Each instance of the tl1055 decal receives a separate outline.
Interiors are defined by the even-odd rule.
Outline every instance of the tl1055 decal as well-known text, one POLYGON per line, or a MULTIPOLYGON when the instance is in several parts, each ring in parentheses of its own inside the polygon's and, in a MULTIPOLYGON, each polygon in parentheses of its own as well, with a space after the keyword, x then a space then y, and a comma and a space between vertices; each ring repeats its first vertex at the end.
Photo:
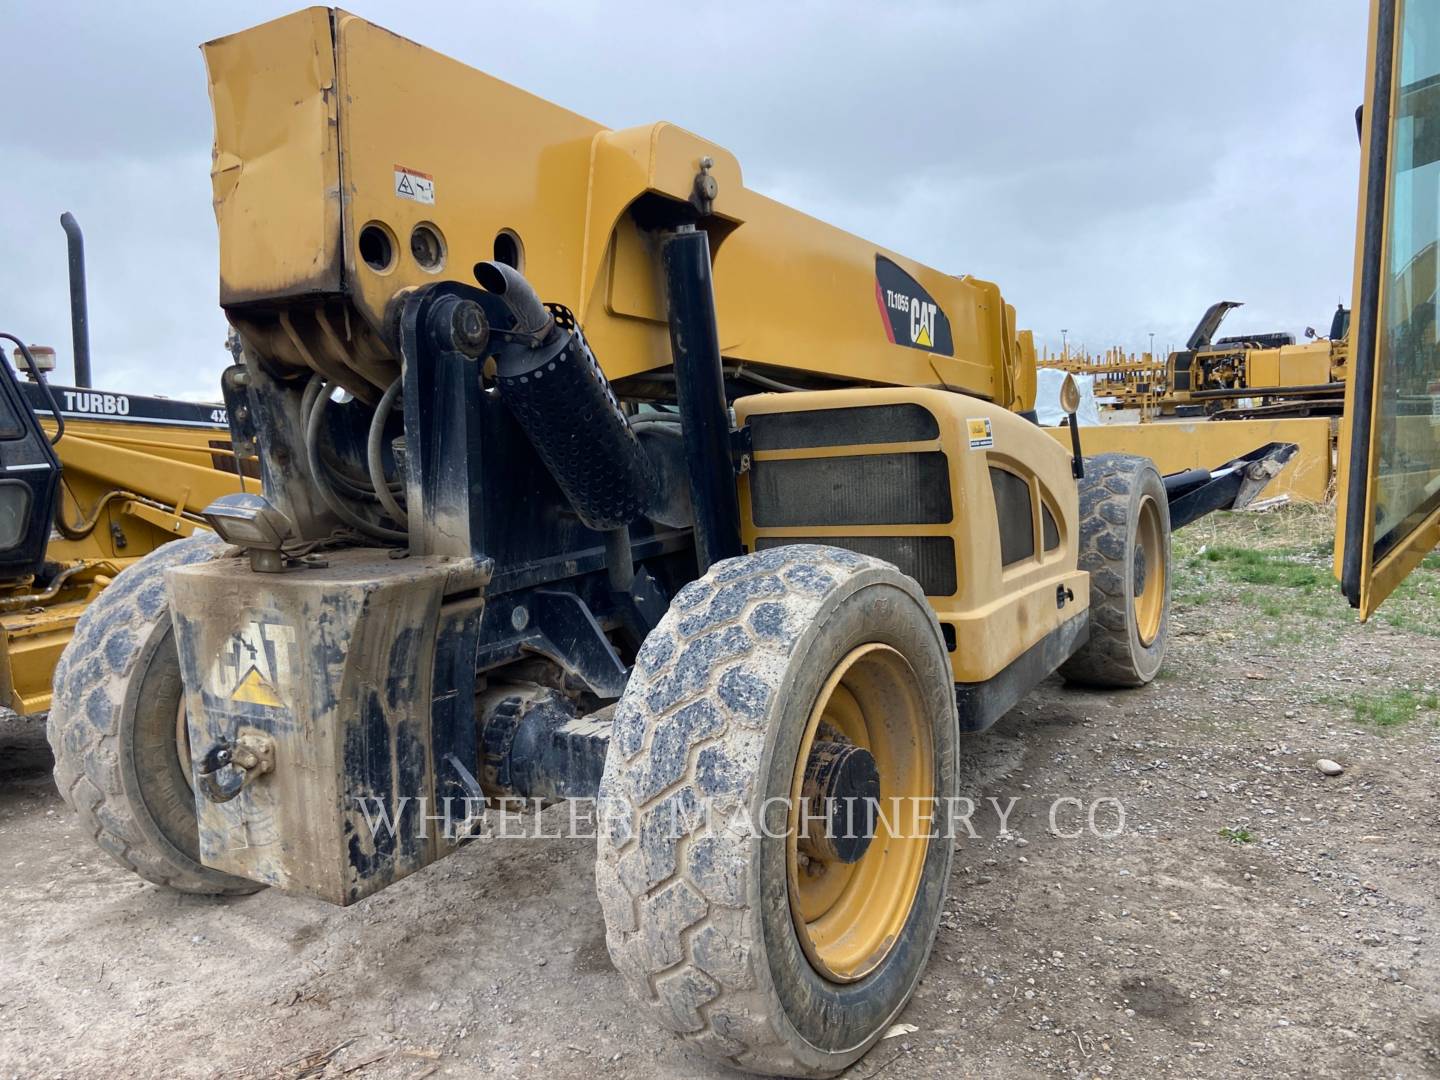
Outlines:
POLYGON ((909 274, 887 257, 876 255, 875 293, 888 339, 892 343, 944 355, 953 355, 953 341, 950 322, 936 300, 909 274))

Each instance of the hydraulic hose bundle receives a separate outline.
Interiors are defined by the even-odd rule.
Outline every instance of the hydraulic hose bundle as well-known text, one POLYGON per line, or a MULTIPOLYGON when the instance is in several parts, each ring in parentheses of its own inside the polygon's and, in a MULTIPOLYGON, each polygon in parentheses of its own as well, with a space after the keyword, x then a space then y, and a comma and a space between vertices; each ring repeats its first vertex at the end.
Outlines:
POLYGON ((390 480, 385 476, 382 451, 384 428, 400 391, 401 380, 397 378, 386 391, 377 405, 369 426, 367 441, 367 473, 355 474, 322 445, 325 430, 324 419, 331 401, 331 385, 318 373, 311 377, 302 397, 301 410, 304 429, 306 460, 317 491, 328 508, 347 525, 368 537, 388 543, 405 543, 407 539, 403 482, 390 480), (377 510, 399 527, 391 527, 378 517, 377 510))

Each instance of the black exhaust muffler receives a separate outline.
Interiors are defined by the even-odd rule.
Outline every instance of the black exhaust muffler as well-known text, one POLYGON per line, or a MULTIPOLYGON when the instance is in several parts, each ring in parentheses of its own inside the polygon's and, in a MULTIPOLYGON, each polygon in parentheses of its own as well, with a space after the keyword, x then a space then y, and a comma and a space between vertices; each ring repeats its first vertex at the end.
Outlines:
POLYGON ((572 314, 560 305, 544 305, 520 272, 502 263, 488 262, 476 266, 476 279, 485 290, 501 298, 516 322, 510 330, 492 330, 498 391, 584 525, 599 531, 618 529, 643 516, 659 500, 658 472, 638 440, 572 314))

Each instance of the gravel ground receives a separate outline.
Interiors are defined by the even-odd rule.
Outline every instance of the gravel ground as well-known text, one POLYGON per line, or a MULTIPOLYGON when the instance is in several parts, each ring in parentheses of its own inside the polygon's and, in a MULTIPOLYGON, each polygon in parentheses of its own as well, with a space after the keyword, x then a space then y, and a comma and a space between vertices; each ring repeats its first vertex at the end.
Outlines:
MULTIPOLYGON (((1040 1076, 1440 1076, 1440 993, 1437 826, 1440 815, 1440 563, 1433 558, 1375 624, 1359 628, 1328 581, 1323 516, 1288 511, 1232 517, 1182 534, 1170 657, 1161 680, 1142 692, 1077 694, 1050 680, 988 734, 966 742, 964 775, 976 836, 958 841, 949 907, 930 968, 898 1031, 878 1045, 849 1076, 1040 1076), (1341 763, 1343 775, 1322 776, 1319 758, 1341 763), (1003 835, 996 808, 1010 810, 1003 835)), ((72 1077, 533 1076, 735 1076, 690 1056, 632 1005, 609 962, 592 890, 593 845, 585 840, 486 840, 348 910, 270 891, 226 902, 169 894, 132 878, 88 843, 42 771, 0 749, 0 947, 0 1075, 72 1077)))

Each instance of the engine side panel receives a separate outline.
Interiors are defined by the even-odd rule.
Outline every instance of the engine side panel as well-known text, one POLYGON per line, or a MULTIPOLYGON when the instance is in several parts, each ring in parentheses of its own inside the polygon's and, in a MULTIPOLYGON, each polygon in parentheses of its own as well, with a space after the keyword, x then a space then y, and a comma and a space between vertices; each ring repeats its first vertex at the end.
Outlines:
POLYGON ((979 683, 990 679, 1088 606, 1088 576, 1077 569, 1078 497, 1068 454, 1032 424, 995 404, 968 396, 930 389, 860 389, 751 396, 736 403, 737 418, 751 427, 752 467, 741 479, 742 536, 750 550, 797 542, 828 543, 889 560, 920 582, 952 644, 951 659, 956 683, 979 683))

